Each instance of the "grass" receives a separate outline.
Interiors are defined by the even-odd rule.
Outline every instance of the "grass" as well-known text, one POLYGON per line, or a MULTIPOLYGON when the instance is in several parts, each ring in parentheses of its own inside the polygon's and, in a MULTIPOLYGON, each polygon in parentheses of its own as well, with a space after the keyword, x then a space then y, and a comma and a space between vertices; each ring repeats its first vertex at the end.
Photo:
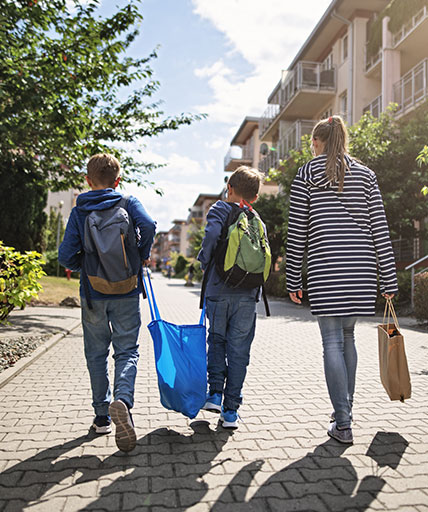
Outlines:
POLYGON ((70 296, 79 297, 79 279, 72 279, 68 281, 66 277, 44 276, 39 280, 44 289, 39 294, 38 300, 32 302, 35 304, 48 304, 57 305, 65 298, 70 296))

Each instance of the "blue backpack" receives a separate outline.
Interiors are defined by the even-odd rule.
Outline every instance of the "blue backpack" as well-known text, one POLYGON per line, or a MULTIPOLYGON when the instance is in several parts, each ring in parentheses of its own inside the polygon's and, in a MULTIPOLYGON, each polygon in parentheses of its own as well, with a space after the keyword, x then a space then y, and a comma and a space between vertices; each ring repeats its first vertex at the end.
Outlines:
POLYGON ((141 258, 138 250, 136 234, 131 217, 126 209, 128 198, 124 197, 114 206, 104 210, 95 210, 88 214, 85 221, 84 234, 84 248, 83 271, 95 291, 105 294, 126 294, 138 287, 138 277, 141 265, 141 258))

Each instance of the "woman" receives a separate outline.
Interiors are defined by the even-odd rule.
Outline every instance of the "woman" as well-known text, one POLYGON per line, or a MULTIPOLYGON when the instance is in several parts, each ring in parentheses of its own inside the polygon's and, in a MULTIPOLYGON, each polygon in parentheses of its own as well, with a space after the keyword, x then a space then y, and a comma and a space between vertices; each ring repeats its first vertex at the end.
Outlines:
POLYGON ((334 410, 327 434, 343 443, 353 443, 353 436, 351 427, 357 356, 354 340, 354 327, 358 316, 374 315, 377 292, 377 268, 379 268, 381 292, 384 297, 393 297, 397 290, 397 284, 394 258, 381 196, 374 172, 347 154, 347 130, 340 116, 333 116, 317 123, 312 133, 312 147, 315 158, 300 168, 291 188, 286 267, 288 292, 292 301, 300 305, 302 296, 302 283, 301 272, 306 242, 308 246, 308 291, 312 314, 317 316, 323 344, 324 369, 328 389, 334 410))

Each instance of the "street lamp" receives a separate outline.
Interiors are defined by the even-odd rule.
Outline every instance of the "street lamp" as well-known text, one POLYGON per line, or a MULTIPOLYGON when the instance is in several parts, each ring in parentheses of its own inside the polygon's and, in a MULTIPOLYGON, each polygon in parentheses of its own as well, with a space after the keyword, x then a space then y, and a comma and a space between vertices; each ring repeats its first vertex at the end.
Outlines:
MULTIPOLYGON (((61 225, 61 211, 63 204, 64 206, 64 200, 63 202, 62 200, 58 202, 58 209, 57 228, 57 239, 56 243, 57 249, 57 256, 59 251, 59 250, 61 225)), ((59 262, 57 257, 57 277, 59 277, 59 262)))

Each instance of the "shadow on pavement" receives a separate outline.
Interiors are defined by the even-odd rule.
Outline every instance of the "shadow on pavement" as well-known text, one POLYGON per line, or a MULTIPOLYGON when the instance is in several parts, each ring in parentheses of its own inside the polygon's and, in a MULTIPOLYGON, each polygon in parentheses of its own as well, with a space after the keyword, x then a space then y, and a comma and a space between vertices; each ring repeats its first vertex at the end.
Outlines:
POLYGON ((90 442, 96 437, 92 430, 86 435, 60 445, 54 446, 0 473, 0 510, 7 506, 7 510, 19 512, 34 506, 52 506, 51 500, 57 497, 75 496, 78 507, 77 495, 89 496, 83 492, 78 490, 82 484, 93 482, 103 482, 97 497, 94 493, 92 502, 83 506, 80 510, 148 510, 148 507, 171 508, 175 510, 185 510, 189 507, 198 503, 208 491, 208 484, 202 479, 211 469, 229 460, 226 455, 223 460, 213 464, 213 460, 227 442, 232 433, 222 430, 212 430, 207 421, 193 421, 190 426, 193 430, 192 435, 184 435, 165 428, 155 430, 138 440, 136 448, 128 454, 118 451, 108 457, 103 459, 95 455, 76 455, 68 453, 90 442), (180 507, 177 501, 177 492, 180 497, 180 507))
MULTIPOLYGON (((351 462, 347 458, 342 457, 347 447, 329 439, 303 458, 285 467, 270 478, 246 501, 246 493, 263 464, 261 460, 250 463, 239 471, 215 503, 210 512, 262 511, 266 510, 282 512, 286 510, 302 511, 315 510, 366 510, 387 482, 377 474, 366 476, 359 482, 357 474, 351 462)), ((372 457, 379 467, 397 468, 408 443, 403 437, 396 433, 378 432, 372 442, 366 455, 372 457)))

